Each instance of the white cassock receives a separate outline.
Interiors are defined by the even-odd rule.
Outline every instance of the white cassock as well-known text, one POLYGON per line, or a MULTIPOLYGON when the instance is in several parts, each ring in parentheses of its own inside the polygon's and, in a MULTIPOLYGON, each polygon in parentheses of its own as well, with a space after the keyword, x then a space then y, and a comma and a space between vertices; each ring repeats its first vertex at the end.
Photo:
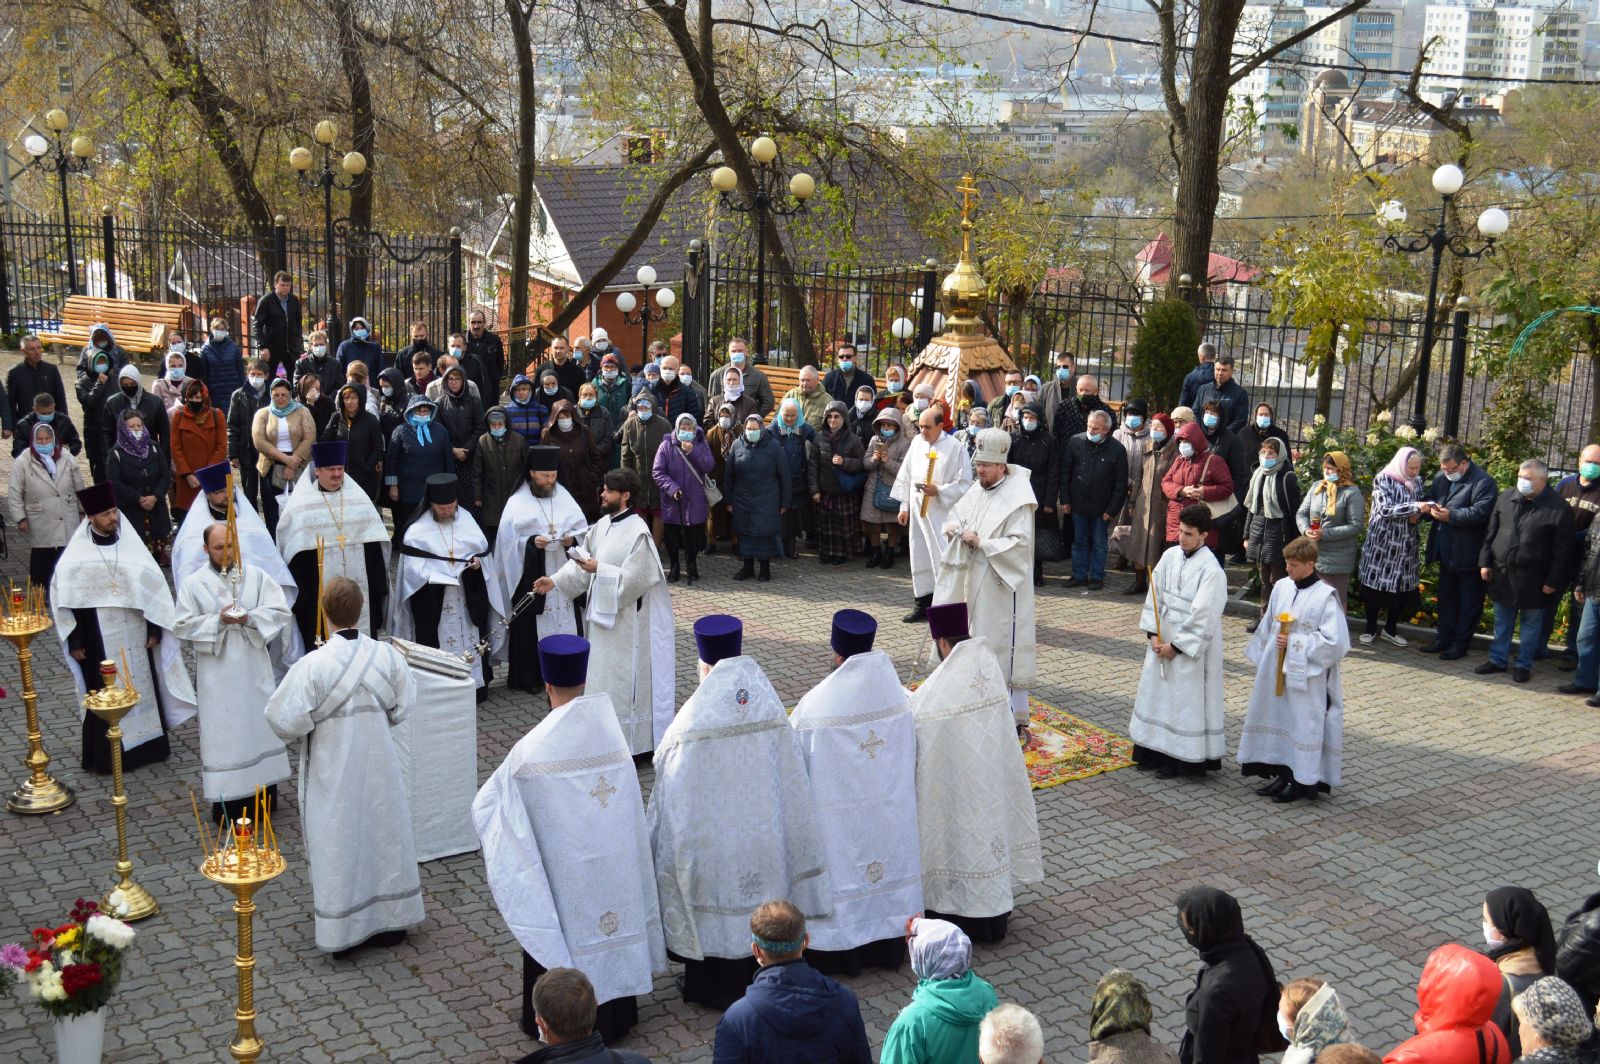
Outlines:
MULTIPOLYGON (((525 575, 524 564, 527 543, 532 537, 545 536, 552 542, 543 549, 544 575, 554 575, 568 559, 560 541, 569 537, 581 537, 590 526, 581 509, 564 486, 556 484, 549 498, 537 498, 525 482, 508 500, 503 510, 494 548, 497 579, 489 584, 491 605, 501 617, 509 616, 516 603, 516 592, 525 575)), ((577 619, 572 600, 564 595, 548 595, 535 621, 538 640, 553 634, 577 634, 577 619)))
POLYGON ((592 576, 571 560, 551 576, 555 589, 570 600, 586 594, 585 633, 591 645, 586 691, 609 696, 633 754, 652 751, 662 739, 674 714, 674 626, 669 595, 659 557, 647 523, 634 512, 619 522, 605 515, 591 528, 582 546, 600 563, 592 576))
MULTIPOLYGON (((241 489, 235 486, 235 524, 245 565, 263 570, 280 587, 289 606, 295 603, 299 590, 277 545, 262 519, 246 499, 241 489)), ((181 594, 185 579, 209 565, 204 546, 204 532, 211 524, 218 523, 202 493, 188 512, 175 535, 171 549, 171 572, 175 588, 181 594)), ((290 623, 272 643, 273 660, 278 680, 305 650, 297 625, 290 623)))
POLYGON ((933 603, 966 602, 971 634, 984 637, 997 656, 1007 687, 1014 724, 1026 724, 1029 718, 1028 693, 1035 676, 1036 619, 1033 582, 1035 498, 1026 468, 1008 464, 1006 476, 991 490, 975 481, 952 509, 940 531, 944 547, 933 603), (970 549, 959 537, 970 529, 979 535, 979 547, 970 549))
POLYGON ((647 812, 666 946, 673 953, 688 960, 747 958, 750 954, 749 914, 765 899, 787 898, 811 921, 831 912, 831 892, 810 783, 798 738, 774 689, 753 657, 739 656, 718 662, 675 717, 654 757, 656 778, 647 812))
MULTIPOLYGON (((362 592, 364 606, 357 624, 363 635, 371 635, 370 609, 373 589, 369 586, 364 544, 380 543, 387 575, 390 537, 374 504, 355 481, 347 477, 338 492, 323 492, 309 471, 299 479, 295 490, 284 498, 275 536, 281 558, 292 567, 298 554, 316 551, 318 536, 324 540, 324 585, 335 576, 343 576, 357 583, 362 592)), ((309 578, 315 580, 314 567, 309 578)))
POLYGON ((945 544, 941 530, 951 510, 965 493, 972 482, 971 463, 965 447, 952 435, 944 434, 931 446, 919 435, 913 439, 891 489, 891 496, 901 504, 901 511, 907 513, 914 596, 934 594, 937 569, 945 544), (929 480, 929 448, 936 452, 931 480, 939 489, 938 496, 930 497, 926 517, 921 516, 923 493, 920 487, 929 480))
POLYGON ((103 547, 92 541, 89 523, 85 518, 74 532, 55 568, 50 587, 50 606, 66 663, 72 675, 79 703, 85 693, 85 669, 93 676, 95 689, 100 687, 97 661, 77 662, 68 649, 68 640, 77 626, 74 610, 94 609, 105 654, 121 668, 124 656, 131 675, 127 678, 142 698, 121 722, 123 749, 130 750, 162 735, 161 715, 153 694, 159 692, 169 732, 196 715, 194 690, 174 632, 175 606, 164 575, 143 543, 126 522, 119 523, 117 543, 103 547), (161 641, 152 653, 146 652, 147 623, 162 629, 161 641), (151 654, 157 665, 152 675, 151 654))
POLYGON ((471 666, 456 655, 394 637, 388 643, 402 654, 410 668, 415 695, 411 711, 390 730, 398 756, 404 788, 409 798, 414 842, 418 861, 422 863, 477 849, 477 838, 472 826, 471 805, 478 788, 477 747, 477 688, 471 666))
POLYGON ((1224 662, 1221 621, 1228 597, 1227 579, 1213 552, 1202 546, 1190 556, 1178 545, 1166 549, 1151 573, 1152 593, 1147 593, 1140 623, 1143 632, 1154 635, 1158 629, 1154 602, 1160 605, 1160 636, 1180 652, 1164 664, 1146 642, 1146 651, 1130 725, 1130 735, 1134 743, 1187 763, 1218 763, 1225 753, 1224 662))
POLYGON ((845 951, 874 941, 903 937, 907 917, 923 910, 921 869, 916 808, 916 730, 910 707, 910 693, 901 686, 892 660, 885 652, 876 650, 850 657, 801 699, 789 721, 800 739, 814 795, 832 893, 832 915, 807 923, 813 948, 845 951))
POLYGON ((1255 680, 1237 754, 1240 765, 1287 766, 1296 782, 1304 786, 1340 786, 1342 778, 1343 695, 1339 664, 1350 648, 1347 620, 1332 586, 1319 579, 1302 590, 1288 577, 1275 583, 1264 619, 1246 649, 1247 658, 1256 666, 1255 680), (1285 660, 1285 695, 1277 696, 1279 614, 1287 612, 1292 617, 1285 660))
POLYGON ((249 563, 237 572, 237 586, 231 574, 218 573, 210 564, 185 576, 177 595, 175 634, 191 646, 195 659, 203 797, 215 803, 249 796, 259 787, 287 780, 291 772, 286 748, 267 723, 263 709, 275 691, 277 681, 270 647, 293 625, 289 606, 279 585, 263 568, 249 563), (223 624, 220 611, 232 603, 248 613, 242 624, 223 624))
POLYGON ((490 599, 489 632, 480 632, 469 615, 461 583, 463 572, 472 558, 477 557, 487 589, 497 582, 493 559, 487 556, 489 545, 485 534, 464 507, 458 507, 453 521, 439 522, 428 508, 404 529, 402 544, 436 556, 423 558, 402 551, 398 565, 387 628, 396 639, 416 640, 416 630, 411 598, 427 585, 444 587, 437 633, 439 651, 463 658, 472 651, 471 671, 475 686, 484 686, 483 656, 476 651, 481 639, 489 641, 491 655, 503 642, 505 633, 490 599))
POLYGON ((975 918, 998 916, 1012 911, 1015 886, 1043 878, 1042 857, 1036 811, 1022 750, 1018 743, 1000 666, 986 640, 977 636, 957 644, 930 677, 913 693, 911 701, 917 732, 917 803, 925 909, 975 918))
POLYGON ((627 743, 604 694, 582 696, 555 709, 517 743, 474 800, 471 813, 483 848, 487 879, 499 911, 522 948, 543 968, 575 967, 593 983, 597 1003, 651 992, 653 973, 666 970, 666 956, 642 795, 627 743))
POLYGON ((313 892, 316 946, 329 952, 350 948, 381 932, 415 926, 425 918, 409 803, 390 729, 408 716, 415 698, 411 671, 397 650, 363 635, 353 640, 334 633, 325 645, 309 653, 294 665, 267 705, 267 722, 284 742, 302 737, 299 773, 299 806, 313 892))

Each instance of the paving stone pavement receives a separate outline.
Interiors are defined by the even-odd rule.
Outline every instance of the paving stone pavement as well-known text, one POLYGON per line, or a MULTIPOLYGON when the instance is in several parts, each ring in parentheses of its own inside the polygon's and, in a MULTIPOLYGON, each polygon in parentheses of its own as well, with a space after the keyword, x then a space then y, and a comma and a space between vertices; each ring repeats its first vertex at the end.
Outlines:
MULTIPOLYGON (((975 965, 1002 997, 1036 1010, 1045 1026, 1050 1061, 1083 1057, 1090 995, 1097 977, 1115 965, 1135 970, 1153 990, 1157 1036, 1176 1046, 1197 959, 1177 931, 1173 900, 1184 887, 1206 882, 1234 892, 1283 979, 1319 975, 1337 984, 1359 1039, 1383 1052, 1409 1034, 1416 976, 1429 950, 1447 940, 1477 944, 1482 893, 1508 882, 1531 886, 1559 918, 1595 885, 1600 714, 1553 690, 1567 676, 1542 665, 1526 687, 1470 674, 1477 656, 1452 664, 1382 644, 1354 650, 1346 666, 1345 786, 1329 800, 1281 807, 1254 796, 1231 762, 1211 780, 1165 782, 1127 769, 1037 792, 1047 879, 1022 891, 1006 942, 976 950, 975 965)), ((535 1048, 517 1027, 520 954, 495 910, 477 853, 423 865, 428 920, 403 946, 339 961, 315 951, 303 846, 291 786, 277 824, 291 869, 258 895, 256 1005, 270 1060, 505 1062, 535 1048)), ((188 788, 199 786, 197 734, 192 723, 174 734, 171 760, 128 774, 130 841, 137 876, 164 908, 142 924, 123 986, 111 1007, 106 1061, 172 1064, 227 1059, 235 991, 231 897, 200 876, 188 788)), ((777 565, 770 585, 731 582, 736 563, 725 554, 704 560, 700 585, 673 589, 680 701, 695 682, 691 621, 705 612, 732 612, 746 619, 745 644, 791 704, 828 671, 828 618, 837 607, 865 607, 881 621, 879 644, 909 671, 924 630, 898 621, 910 603, 908 572, 818 566, 812 556, 777 565)), ((44 638, 36 658, 44 732, 54 771, 78 792, 79 803, 58 815, 32 819, 0 812, 0 941, 20 941, 30 928, 59 920, 75 897, 100 895, 112 885, 115 838, 107 782, 78 768, 78 710, 54 638, 44 638)), ((1141 655, 1135 606, 1116 578, 1094 595, 1052 587, 1039 597, 1040 698, 1118 732, 1125 731, 1141 655)), ((624 1046, 662 1062, 708 1061, 717 1015, 681 1002, 671 973, 659 978, 624 1046)), ((545 702, 495 688, 478 713, 480 779, 546 711, 545 702)), ((0 1011, 0 1062, 53 1060, 49 1022, 38 1007, 21 1000, 0 1011)), ((912 991, 907 970, 850 978, 875 1047, 912 991)), ((0 646, 0 681, 8 690, 0 775, 8 788, 24 777, 22 714, 13 652, 0 646)), ((1229 749, 1235 745, 1250 686, 1242 619, 1227 618, 1229 749)), ((26 575, 26 542, 14 529, 0 580, 26 575)))

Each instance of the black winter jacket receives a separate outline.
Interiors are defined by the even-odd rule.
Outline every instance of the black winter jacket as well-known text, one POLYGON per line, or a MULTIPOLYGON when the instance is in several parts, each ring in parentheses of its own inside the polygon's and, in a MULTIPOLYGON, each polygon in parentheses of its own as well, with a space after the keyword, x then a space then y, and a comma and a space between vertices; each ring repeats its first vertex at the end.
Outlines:
POLYGON ((1545 586, 1560 590, 1571 571, 1571 556, 1574 545, 1571 508, 1548 485, 1539 495, 1526 499, 1514 487, 1502 493, 1491 512, 1483 546, 1480 550, 1479 567, 1492 569, 1488 596, 1495 602, 1518 610, 1553 607, 1556 595, 1543 592, 1545 586))
POLYGON ((1498 491, 1493 478, 1476 464, 1469 463, 1466 473, 1459 481, 1452 482, 1442 473, 1435 475, 1428 498, 1450 511, 1448 522, 1440 522, 1429 518, 1433 525, 1425 560, 1428 564, 1437 560, 1444 570, 1454 572, 1468 571, 1477 568, 1491 513, 1494 508, 1498 491))
POLYGON ((1097 444, 1090 442, 1087 433, 1080 433, 1068 441, 1059 474, 1061 496, 1071 508, 1074 515, 1093 516, 1108 514, 1114 517, 1121 512, 1127 498, 1129 488, 1128 455, 1123 445, 1108 434, 1097 444))

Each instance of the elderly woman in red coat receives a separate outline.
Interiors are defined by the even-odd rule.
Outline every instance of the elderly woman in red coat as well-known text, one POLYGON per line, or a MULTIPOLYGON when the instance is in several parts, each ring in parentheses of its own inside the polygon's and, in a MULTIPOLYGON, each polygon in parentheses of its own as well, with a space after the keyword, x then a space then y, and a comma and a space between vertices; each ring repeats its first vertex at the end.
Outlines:
MULTIPOLYGON (((1233 498, 1233 481, 1227 463, 1218 456, 1211 454, 1204 431, 1191 420, 1176 429, 1178 452, 1160 483, 1167 501, 1166 538, 1169 545, 1178 541, 1178 516, 1184 506, 1198 501, 1207 503, 1233 498)), ((1207 538, 1207 545, 1216 551, 1219 532, 1214 525, 1207 538)))

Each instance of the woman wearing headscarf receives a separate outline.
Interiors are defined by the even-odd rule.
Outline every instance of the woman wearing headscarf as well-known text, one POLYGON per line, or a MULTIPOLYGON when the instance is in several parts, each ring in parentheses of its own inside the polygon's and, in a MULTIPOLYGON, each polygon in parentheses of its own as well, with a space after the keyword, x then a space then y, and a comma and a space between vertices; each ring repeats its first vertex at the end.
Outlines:
POLYGON ((971 939, 955 925, 941 919, 912 918, 908 940, 911 967, 918 981, 910 1004, 899 1013, 885 1036, 879 1064, 966 1064, 978 1060, 979 1026, 984 1016, 999 1004, 994 987, 971 970, 971 939))
MULTIPOLYGON (((1059 543, 1059 518, 1058 509, 1060 452, 1045 421, 1041 403, 1031 403, 1022 408, 1016 427, 1012 429, 1007 463, 1028 469, 1030 484, 1038 504, 1034 516, 1037 544, 1037 531, 1043 527, 1055 532, 1059 543)), ((1033 569, 1034 587, 1043 586, 1043 559, 1036 551, 1033 569)))
POLYGON ((586 382, 578 389, 578 419, 588 431, 594 443, 604 471, 617 468, 620 462, 618 442, 615 438, 616 426, 608 409, 599 403, 599 390, 593 382, 586 382))
POLYGON ((1163 488, 1163 480, 1178 452, 1173 418, 1164 412, 1151 416, 1147 456, 1132 494, 1133 502, 1128 539, 1124 548, 1124 556, 1135 569, 1137 578, 1124 593, 1131 595, 1147 593, 1149 575, 1166 547, 1166 524, 1168 501, 1163 488))
POLYGON ((666 579, 674 583, 680 578, 680 552, 684 555, 688 585, 692 586, 699 578, 697 558, 704 546, 705 526, 708 514, 705 479, 714 466, 713 454, 693 414, 685 412, 676 417, 673 434, 661 441, 652 465, 652 476, 660 493, 665 542, 669 552, 670 568, 666 579))
POLYGON ((844 402, 832 401, 825 406, 823 430, 818 433, 808 455, 807 479, 816 513, 820 564, 844 565, 848 560, 851 537, 859 510, 855 494, 862 482, 864 449, 862 442, 845 423, 847 411, 844 402))
POLYGON ((496 531, 505 506, 511 496, 524 483, 527 470, 528 441, 509 427, 505 409, 499 405, 489 408, 486 416, 487 430, 479 437, 473 459, 477 497, 478 523, 491 544, 495 542, 496 531))
POLYGON ((119 382, 118 373, 126 358, 110 339, 111 333, 103 326, 96 326, 93 332, 96 345, 111 345, 85 348, 78 370, 76 390, 83 410, 82 433, 85 448, 89 457, 92 477, 95 482, 104 482, 107 451, 114 441, 114 433, 107 429, 106 408, 109 400, 118 393, 119 382))
POLYGON ((119 420, 117 440, 108 455, 107 468, 108 480, 114 488, 119 508, 131 527, 138 533, 159 565, 166 566, 172 529, 167 497, 173 485, 169 462, 152 440, 142 415, 136 410, 125 410, 119 420))
MULTIPOLYGON (((1177 543, 1179 515, 1183 507, 1195 502, 1213 503, 1233 497, 1234 488, 1228 463, 1210 452, 1206 435, 1200 426, 1191 421, 1178 427, 1176 431, 1178 454, 1162 478, 1162 490, 1168 500, 1165 529, 1166 543, 1177 543)), ((1219 530, 1215 524, 1207 536, 1206 544, 1214 553, 1218 551, 1219 530)), ((1225 561, 1218 553, 1219 564, 1225 561)))
POLYGON ((1244 931, 1240 906, 1232 896, 1215 888, 1197 887, 1180 894, 1177 905, 1180 929, 1203 962, 1185 1007, 1186 1031, 1179 1050, 1181 1064, 1255 1064, 1258 1058, 1258 1036, 1263 1024, 1271 1024, 1279 1001, 1274 968, 1262 949, 1244 931))
POLYGON ((905 389, 907 373, 903 364, 896 362, 888 364, 884 372, 885 387, 876 400, 879 410, 891 409, 897 412, 903 411, 909 400, 909 396, 905 389))
POLYGON ((1419 502, 1422 496, 1421 455, 1415 447, 1402 446, 1373 481, 1372 502, 1360 564, 1359 576, 1366 613, 1365 631, 1360 636, 1361 643, 1370 646, 1378 632, 1379 613, 1388 610, 1382 638, 1396 646, 1404 647, 1407 641, 1397 633, 1397 620, 1416 611, 1420 571, 1419 550, 1419 502))
POLYGON ((436 420, 448 430, 459 483, 459 497, 469 501, 477 499, 472 460, 477 441, 484 428, 484 401, 471 387, 466 374, 458 362, 444 370, 438 395, 436 420))
MULTIPOLYGON (((728 454, 740 431, 738 422, 734 417, 732 404, 725 401, 718 406, 714 415, 708 422, 706 440, 713 457, 713 466, 708 478, 722 489, 725 479, 725 465, 728 454)), ((716 554, 718 543, 729 538, 729 516, 725 506, 711 507, 708 522, 706 554, 716 554)))
MULTIPOLYGON (((671 433, 671 424, 658 412, 656 395, 651 391, 641 391, 630 400, 633 411, 619 430, 621 468, 632 470, 640 478, 640 493, 631 499, 631 506, 651 527, 653 536, 659 543, 662 536, 659 493, 652 476, 654 458, 662 440, 671 433)), ((586 507, 583 512, 587 515, 591 512, 586 507)))
MULTIPOLYGON (((740 425, 748 414, 758 410, 757 402, 745 389, 743 372, 736 366, 728 365, 722 372, 723 383, 720 404, 730 406, 735 425, 740 425)), ((714 424, 716 415, 712 414, 707 418, 708 424, 714 424)))
POLYGON ((741 435, 732 445, 725 463, 724 501, 729 513, 732 530, 738 538, 742 565, 734 580, 747 580, 754 574, 756 562, 760 567, 759 582, 770 581, 770 560, 780 553, 784 514, 791 509, 792 489, 789 463, 775 435, 763 427, 761 415, 753 412, 746 417, 741 435))
MULTIPOLYGON (((963 445, 970 461, 976 447, 978 434, 990 426, 990 413, 986 406, 976 405, 967 410, 965 426, 954 433, 955 438, 963 445)), ((1012 430, 1017 419, 1008 419, 1004 427, 1008 432, 1012 430)))
POLYGON ((46 423, 34 423, 27 453, 17 455, 11 468, 8 495, 5 501, 7 518, 30 539, 29 579, 35 587, 47 587, 63 549, 79 523, 82 513, 75 494, 85 486, 77 460, 62 447, 53 426, 46 423))
POLYGON ((1258 628, 1267 608, 1271 590, 1287 573, 1282 551, 1284 545, 1298 536, 1295 522, 1301 501, 1301 490, 1291 462, 1281 441, 1269 436, 1260 444, 1260 453, 1252 458, 1253 469, 1243 504, 1246 510, 1244 540, 1247 559, 1259 569, 1261 591, 1260 614, 1246 628, 1251 634, 1258 628))
POLYGON ((1143 489, 1143 472, 1152 451, 1148 403, 1145 399, 1135 398, 1127 401, 1122 408, 1120 422, 1112 433, 1112 439, 1121 444, 1128 455, 1128 497, 1120 514, 1115 516, 1110 534, 1112 551, 1122 559, 1117 568, 1133 565, 1127 557, 1127 543, 1139 494, 1143 489))
POLYGON ((426 480, 432 475, 456 472, 452 441, 448 428, 435 419, 437 405, 424 394, 413 394, 407 402, 405 421, 395 429, 389 440, 383 463, 383 480, 393 513, 393 542, 398 548, 406 527, 426 496, 426 480))
POLYGON ((180 522, 199 492, 199 481, 194 474, 203 467, 228 461, 228 443, 226 419, 222 412, 212 407, 208 387, 197 379, 189 378, 183 385, 181 401, 171 419, 173 468, 176 474, 174 492, 174 519, 180 522))
POLYGON ((1091 1004, 1089 1058, 1090 1064, 1178 1064, 1178 1055, 1168 1047, 1155 1041, 1151 1034, 1152 1009, 1145 986, 1129 971, 1114 969, 1101 978, 1095 990, 1091 1004))
POLYGON ((875 386, 864 384, 856 389, 854 403, 846 417, 846 425, 862 442, 864 448, 869 446, 874 436, 874 423, 877 407, 875 386))
MULTIPOLYGON (((293 389, 286 377, 276 377, 269 385, 270 403, 257 411, 252 422, 252 438, 258 455, 257 468, 263 479, 262 491, 265 496, 269 491, 275 501, 290 486, 308 461, 318 432, 312 414, 293 397, 293 389)), ((265 516, 270 531, 275 531, 278 508, 275 504, 265 516)))
POLYGON ((1416 1034, 1383 1057, 1384 1064, 1499 1064, 1513 1060, 1502 1029, 1490 1020, 1503 989, 1502 977, 1492 960, 1456 943, 1435 949, 1426 961, 1417 986, 1418 1008, 1414 1018, 1416 1034))
POLYGON ((360 486, 371 500, 377 501, 385 441, 380 422, 368 406, 368 391, 364 384, 350 382, 339 388, 335 402, 335 411, 324 424, 321 436, 323 440, 344 440, 347 444, 346 474, 360 486))
POLYGON ((1486 946, 1485 954, 1496 963, 1505 984, 1492 1017, 1505 1035, 1513 1057, 1521 1055, 1521 1044, 1517 1018, 1511 1009, 1512 999, 1543 977, 1556 974, 1556 944, 1549 914, 1530 889, 1519 887, 1500 887, 1486 893, 1482 913, 1482 931, 1486 946))
POLYGON ((183 350, 169 350, 165 355, 163 361, 163 373, 151 384, 150 393, 160 400, 170 419, 175 415, 182 401, 182 390, 186 382, 190 379, 187 373, 187 357, 183 350))
POLYGON ((1280 1033, 1291 1043, 1283 1055, 1283 1064, 1312 1064, 1328 1046, 1347 1041, 1348 1017, 1333 987, 1319 979, 1298 979, 1285 986, 1279 998, 1278 1023, 1280 1033))
POLYGON ((1328 451, 1324 458, 1321 479, 1305 494, 1295 518, 1299 531, 1318 544, 1316 570, 1337 592, 1342 608, 1348 609, 1348 592, 1351 573, 1355 570, 1360 532, 1365 509, 1359 488, 1355 484, 1350 458, 1341 451, 1328 451))
POLYGON ((1291 456, 1292 444, 1287 432, 1276 423, 1274 408, 1268 402, 1259 402, 1256 406, 1253 420, 1236 434, 1245 450, 1245 458, 1252 473, 1259 463, 1262 446, 1267 439, 1277 439, 1281 446, 1280 455, 1286 459, 1291 456))
POLYGON ((1583 1048, 1595 1035, 1595 1023, 1580 996, 1567 982, 1555 977, 1545 977, 1536 981, 1514 999, 1513 1008, 1521 1034, 1522 1050, 1520 1061, 1530 1064, 1592 1064, 1595 1056, 1583 1048))
POLYGON ((554 405, 542 438, 542 444, 558 447, 561 451, 558 470, 558 482, 571 494, 590 523, 598 520, 600 515, 600 483, 603 469, 596 446, 587 428, 578 420, 576 406, 566 399, 560 399, 554 405))

